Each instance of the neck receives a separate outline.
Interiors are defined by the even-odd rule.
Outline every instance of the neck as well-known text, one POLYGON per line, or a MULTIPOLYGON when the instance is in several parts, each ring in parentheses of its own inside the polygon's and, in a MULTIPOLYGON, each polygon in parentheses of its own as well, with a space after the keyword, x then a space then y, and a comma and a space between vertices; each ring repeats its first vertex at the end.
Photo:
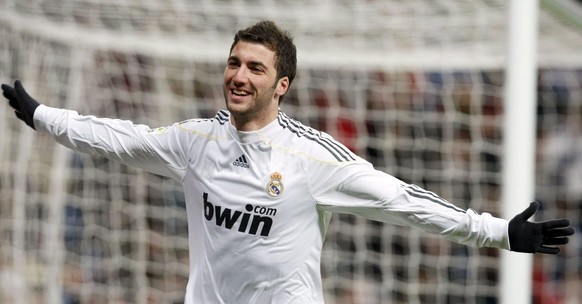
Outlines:
POLYGON ((278 107, 276 111, 267 111, 264 113, 243 113, 245 114, 231 112, 231 122, 234 127, 239 131, 246 131, 244 132, 260 130, 272 122, 277 118, 278 114, 278 107))

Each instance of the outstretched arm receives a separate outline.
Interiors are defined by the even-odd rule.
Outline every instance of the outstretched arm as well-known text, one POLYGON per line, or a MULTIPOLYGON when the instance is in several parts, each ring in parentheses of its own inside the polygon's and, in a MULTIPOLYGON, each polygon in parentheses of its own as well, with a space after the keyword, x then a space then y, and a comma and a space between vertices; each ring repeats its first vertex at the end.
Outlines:
MULTIPOLYGON (((517 252, 558 254, 560 245, 568 244, 568 237, 575 232, 568 219, 555 219, 539 223, 527 221, 538 209, 540 203, 534 202, 527 209, 510 220, 501 219, 486 213, 478 214, 471 210, 463 210, 433 193, 416 186, 404 183, 385 173, 355 165, 346 167, 333 173, 333 178, 322 178, 318 180, 340 180, 340 186, 328 189, 325 194, 319 197, 323 208, 331 211, 351 213, 375 220, 411 226, 429 233, 439 234, 452 241, 478 247, 497 247, 517 252)), ((326 189, 326 184, 318 184, 314 189, 326 189)))
POLYGON ((178 181, 182 178, 187 164, 187 150, 192 144, 185 132, 180 132, 180 128, 174 126, 153 130, 145 125, 139 125, 127 120, 111 119, 80 115, 75 111, 53 108, 40 104, 25 91, 20 81, 16 81, 14 87, 4 84, 2 86, 3 94, 8 100, 10 105, 15 111, 16 116, 32 128, 38 131, 45 131, 52 135, 56 141, 65 146, 80 152, 100 155, 113 160, 144 169, 153 173, 171 177, 178 181))

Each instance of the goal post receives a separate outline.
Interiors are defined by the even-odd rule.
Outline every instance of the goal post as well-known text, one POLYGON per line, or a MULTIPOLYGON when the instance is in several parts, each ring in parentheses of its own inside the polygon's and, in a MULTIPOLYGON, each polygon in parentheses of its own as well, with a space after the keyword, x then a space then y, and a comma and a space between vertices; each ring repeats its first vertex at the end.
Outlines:
MULTIPOLYGON (((21 79, 31 95, 48 105, 73 109, 85 114, 126 119, 156 127, 195 117, 210 117, 223 107, 222 84, 225 59, 235 31, 262 19, 271 19, 292 33, 298 46, 298 74, 281 107, 292 117, 331 134, 379 168, 403 180, 426 188, 462 207, 509 217, 515 211, 503 211, 502 194, 507 188, 530 187, 543 206, 538 218, 566 216, 580 226, 581 169, 582 95, 582 30, 549 8, 564 2, 544 0, 538 16, 536 115, 535 176, 529 185, 509 186, 503 174, 508 138, 504 126, 518 122, 505 116, 511 103, 505 64, 508 60, 508 2, 499 0, 455 1, 343 0, 303 1, 239 0, 171 1, 64 0, 60 1, 0 0, 0 82, 21 79)), ((0 303, 123 303, 182 303, 188 274, 188 245, 184 198, 179 186, 173 181, 97 157, 77 153, 58 146, 48 136, 36 134, 15 118, 8 105, 0 105, 0 265, 0 303)), ((515 270, 501 267, 500 250, 462 246, 408 228, 374 222, 350 215, 333 215, 322 253, 322 269, 325 298, 330 303, 486 303, 500 300, 502 273, 515 270)), ((578 299, 580 243, 575 237, 559 257, 535 257, 532 297, 546 300, 578 299)), ((532 143, 521 146, 532 153, 532 143)))
MULTIPOLYGON (((511 0, 509 4, 509 8, 507 64, 505 75, 504 106, 505 110, 504 121, 503 176, 502 181, 501 214, 508 219, 523 211, 531 201, 535 200, 535 146, 536 128, 535 124, 536 114, 536 83, 537 65, 538 1, 529 1, 511 0)), ((533 259, 531 255, 505 251, 501 253, 500 303, 531 303, 532 295, 532 289, 533 259)))

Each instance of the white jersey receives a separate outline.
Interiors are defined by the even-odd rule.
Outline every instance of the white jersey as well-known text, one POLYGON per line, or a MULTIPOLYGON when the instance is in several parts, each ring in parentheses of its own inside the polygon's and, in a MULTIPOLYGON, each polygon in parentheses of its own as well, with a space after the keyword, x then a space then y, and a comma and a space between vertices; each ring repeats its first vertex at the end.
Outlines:
POLYGON ((375 170, 371 164, 354 154, 328 135, 305 126, 280 112, 277 119, 259 131, 239 132, 231 125, 228 111, 219 111, 213 119, 193 119, 166 127, 154 129, 128 121, 82 116, 73 111, 53 108, 42 105, 34 113, 35 127, 50 133, 63 145, 82 152, 93 153, 172 178, 183 185, 187 208, 189 231, 190 273, 185 298, 185 303, 323 303, 320 256, 331 212, 349 213, 384 222, 410 226, 432 234, 438 234, 452 241, 478 247, 485 246, 509 249, 506 220, 458 208, 433 193, 403 182, 388 174, 375 170))

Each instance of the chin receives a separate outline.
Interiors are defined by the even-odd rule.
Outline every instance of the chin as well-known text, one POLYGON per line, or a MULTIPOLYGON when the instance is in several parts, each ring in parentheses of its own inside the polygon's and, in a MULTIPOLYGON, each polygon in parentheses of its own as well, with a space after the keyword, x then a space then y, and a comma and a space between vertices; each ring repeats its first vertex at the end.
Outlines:
POLYGON ((236 103, 228 102, 226 106, 227 106, 227 110, 228 110, 233 113, 237 113, 241 114, 246 112, 248 107, 247 106, 246 104, 242 104, 236 103))

